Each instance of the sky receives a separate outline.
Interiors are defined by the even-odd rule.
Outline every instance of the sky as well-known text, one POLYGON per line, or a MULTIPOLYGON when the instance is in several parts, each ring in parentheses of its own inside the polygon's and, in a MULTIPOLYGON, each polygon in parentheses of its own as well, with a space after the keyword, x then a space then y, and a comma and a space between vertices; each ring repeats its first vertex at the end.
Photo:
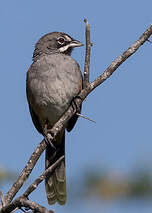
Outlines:
MULTIPOLYGON (((0 59, 1 72, 0 85, 1 96, 0 115, 1 120, 0 125, 1 132, 0 153, 0 166, 19 173, 26 163, 34 149, 43 138, 35 129, 32 123, 29 112, 26 97, 26 73, 32 61, 32 56, 35 44, 40 37, 49 32, 56 31, 65 32, 76 39, 85 42, 85 25, 83 21, 85 17, 89 21, 91 28, 91 41, 93 44, 91 51, 91 81, 101 74, 111 63, 114 59, 126 50, 133 42, 137 40, 146 29, 152 22, 152 1, 148 0, 143 1, 133 0, 124 1, 118 0, 113 1, 107 0, 82 1, 78 0, 74 2, 67 0, 63 1, 37 0, 24 1, 16 0, 10 1, 6 0, 2 0, 0 4, 0 59)), ((137 167, 147 167, 152 170, 152 159, 151 155, 152 149, 152 105, 151 92, 152 86, 151 82, 152 76, 152 45, 146 42, 139 50, 117 69, 113 75, 89 95, 83 105, 82 114, 96 121, 96 124, 92 123, 81 118, 78 121, 76 126, 72 132, 66 135, 66 148, 67 184, 73 178, 77 179, 89 168, 108 168, 112 174, 126 175, 137 167)), ((48 207, 44 191, 44 186, 42 183, 39 188, 30 198, 48 207)), ((75 49, 71 56, 80 64, 82 72, 84 67, 85 47, 75 49)), ((44 153, 34 170, 30 181, 42 173, 44 169, 44 153)), ((56 204, 53 208, 57 213, 71 212, 70 197, 69 197, 66 205, 61 207, 56 204)), ((122 212, 120 207, 113 207, 100 207, 95 211, 100 213, 100 209, 104 209, 104 212, 122 212)), ((78 207, 80 212, 91 212, 91 207, 87 205, 83 204, 78 207)), ((151 212, 152 204, 144 212, 151 212)), ((4 193, 7 191, 9 186, 3 186, 4 193)), ((136 209, 135 207, 129 206, 129 212, 136 209)), ((143 212, 140 207, 137 212, 143 212)))

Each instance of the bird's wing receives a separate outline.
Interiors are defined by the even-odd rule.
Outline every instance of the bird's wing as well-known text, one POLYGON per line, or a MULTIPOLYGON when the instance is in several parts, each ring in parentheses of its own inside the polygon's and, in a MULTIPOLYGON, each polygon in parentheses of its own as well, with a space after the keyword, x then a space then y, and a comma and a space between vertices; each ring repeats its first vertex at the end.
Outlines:
POLYGON ((39 133, 43 134, 43 130, 40 124, 39 119, 35 112, 34 113, 34 109, 33 109, 31 104, 30 103, 30 95, 29 91, 28 87, 29 89, 28 85, 29 81, 28 83, 28 75, 32 68, 32 65, 31 65, 27 73, 26 84, 26 93, 29 106, 29 109, 32 119, 33 122, 35 127, 39 133))
MULTIPOLYGON (((66 128, 69 133, 74 127, 76 123, 79 116, 76 114, 74 114, 70 120, 69 120, 66 128)), ((79 93, 83 88, 83 78, 80 68, 79 64, 76 62, 78 71, 80 73, 81 77, 79 84, 80 82, 80 89, 79 93)), ((81 104, 79 114, 81 111, 82 105, 81 104)))
POLYGON ((43 130, 40 124, 38 116, 36 114, 32 108, 29 102, 29 109, 32 119, 33 122, 35 127, 39 133, 41 133, 43 136, 43 130))

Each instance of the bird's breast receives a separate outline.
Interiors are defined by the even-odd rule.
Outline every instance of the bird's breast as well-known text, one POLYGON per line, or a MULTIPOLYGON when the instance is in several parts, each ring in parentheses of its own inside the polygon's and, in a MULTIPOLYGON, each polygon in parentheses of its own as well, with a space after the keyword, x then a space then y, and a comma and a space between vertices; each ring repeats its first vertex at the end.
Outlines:
POLYGON ((81 89, 82 85, 81 73, 78 66, 75 61, 65 57, 64 58, 60 57, 44 57, 43 60, 37 61, 37 66, 32 69, 30 74, 32 75, 30 83, 30 88, 32 96, 31 98, 32 104, 39 118, 41 123, 43 123, 47 120, 51 127, 58 119, 59 119, 69 106, 73 98, 78 95, 81 89))

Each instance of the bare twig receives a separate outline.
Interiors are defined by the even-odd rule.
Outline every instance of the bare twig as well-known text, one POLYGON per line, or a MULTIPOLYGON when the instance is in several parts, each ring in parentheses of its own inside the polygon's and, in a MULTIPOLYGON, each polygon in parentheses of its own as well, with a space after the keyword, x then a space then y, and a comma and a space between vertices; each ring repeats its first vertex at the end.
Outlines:
POLYGON ((147 29, 140 37, 137 41, 132 44, 129 48, 113 61, 111 65, 105 70, 103 74, 102 74, 95 80, 89 85, 89 88, 90 92, 105 81, 105 80, 109 78, 118 67, 140 48, 148 39, 152 34, 152 23, 147 29))
POLYGON ((76 113, 78 116, 90 121, 94 123, 96 123, 96 122, 88 117, 83 115, 79 113, 76 113))
POLYGON ((3 208, 0 212, 1 213, 10 213, 18 207, 18 208, 25 207, 30 209, 36 212, 43 213, 52 213, 50 212, 54 213, 53 212, 51 209, 50 211, 45 208, 46 207, 41 206, 35 202, 29 200, 24 197, 20 197, 16 199, 12 202, 3 208))
POLYGON ((92 43, 91 45, 90 38, 90 26, 87 20, 85 18, 84 21, 86 24, 86 34, 85 32, 86 38, 86 50, 85 61, 84 72, 83 87, 84 88, 89 84, 90 70, 90 54, 92 43))
POLYGON ((31 192, 33 192, 41 182, 45 179, 46 175, 49 175, 47 174, 51 175, 56 167, 57 167, 64 158, 64 156, 63 156, 59 158, 55 163, 42 173, 43 174, 39 176, 27 189, 24 193, 23 195, 24 197, 28 197, 31 192))
POLYGON ((21 173, 16 181, 7 193, 5 197, 5 205, 6 205, 11 202, 14 197, 19 190, 22 186, 23 184, 27 179, 32 171, 32 170, 34 167, 37 161, 45 149, 46 148, 46 144, 44 140, 37 146, 37 147, 31 156, 25 167, 21 173))
POLYGON ((5 213, 8 213, 14 211, 19 208, 23 207, 27 207, 32 210, 34 210, 36 211, 38 209, 40 210, 37 212, 43 212, 45 213, 50 212, 50 213, 54 211, 49 211, 43 207, 33 202, 28 200, 27 197, 28 199, 29 194, 31 194, 44 179, 45 179, 46 175, 50 173, 50 175, 59 164, 64 158, 64 156, 62 156, 51 166, 40 176, 31 184, 21 197, 18 198, 11 203, 12 204, 5 205, 5 207, 1 209, 1 213, 7 212, 5 213), (26 199, 24 199, 25 197, 26 199))

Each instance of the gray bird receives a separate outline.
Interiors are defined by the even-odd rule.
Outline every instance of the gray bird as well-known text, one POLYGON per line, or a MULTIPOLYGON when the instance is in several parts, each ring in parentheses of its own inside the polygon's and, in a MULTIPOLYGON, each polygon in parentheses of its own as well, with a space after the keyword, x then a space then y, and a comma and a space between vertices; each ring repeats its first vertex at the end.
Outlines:
MULTIPOLYGON (((28 71, 27 74, 26 86, 27 98, 29 104, 29 108, 33 123, 40 134, 41 133, 46 139, 47 133, 47 129, 51 129, 55 123, 56 123, 69 107, 72 101, 79 93, 82 89, 82 75, 78 63, 70 56, 73 48, 78 47, 84 45, 63 32, 53 32, 45 35, 36 43, 35 48, 33 55, 33 62, 28 71)), ((59 166, 54 171, 53 175, 46 177, 45 184, 46 191, 48 202, 51 205, 57 202, 62 205, 66 203, 66 188, 65 165, 65 160, 63 160, 59 166)), ((69 121, 66 126, 57 136, 53 141, 52 145, 48 143, 46 150, 46 154, 45 167, 46 169, 54 163, 58 159, 63 155, 65 155, 65 130, 70 131, 72 130, 77 120, 77 115, 74 115, 69 121)))

